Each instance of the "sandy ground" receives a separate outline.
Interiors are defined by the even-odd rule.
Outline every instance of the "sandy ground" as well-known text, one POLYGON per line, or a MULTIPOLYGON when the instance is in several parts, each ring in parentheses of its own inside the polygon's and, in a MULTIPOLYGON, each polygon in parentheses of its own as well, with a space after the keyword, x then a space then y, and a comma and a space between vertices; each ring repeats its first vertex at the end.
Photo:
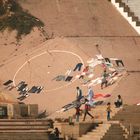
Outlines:
MULTIPOLYGON (((19 45, 15 43, 15 32, 9 33, 6 32, 0 35, 0 71, 1 91, 10 97, 6 101, 17 101, 18 93, 15 88, 11 91, 4 89, 2 83, 10 79, 15 78, 15 85, 22 80, 26 80, 30 89, 33 85, 44 86, 44 90, 39 94, 32 94, 25 100, 25 103, 39 104, 39 110, 41 111, 45 109, 50 113, 52 113, 59 109, 64 105, 74 100, 76 96, 76 86, 80 86, 83 90, 83 94, 87 95, 87 87, 81 85, 81 80, 76 80, 72 83, 51 81, 54 77, 60 74, 64 74, 69 69, 73 69, 76 64, 80 61, 79 56, 87 66, 86 61, 95 56, 100 51, 104 57, 116 57, 123 60, 127 71, 134 71, 123 77, 115 84, 102 90, 100 89, 100 85, 93 87, 95 93, 108 93, 113 95, 107 100, 113 102, 117 95, 121 94, 125 103, 130 104, 140 102, 139 98, 140 72, 140 39, 138 35, 128 23, 123 18, 108 1, 104 0, 92 1, 94 0, 84 0, 76 1, 72 0, 68 1, 64 0, 40 0, 38 3, 38 0, 23 0, 25 1, 20 1, 25 9, 27 9, 33 14, 44 22, 46 26, 45 28, 49 35, 54 34, 54 38, 44 42, 44 39, 38 30, 36 29, 29 35, 23 38, 19 45), (99 44, 99 49, 98 51, 95 44, 99 44), (52 52, 52 50, 57 50, 57 52, 52 52)), ((95 73, 99 75, 101 74, 102 70, 101 68, 96 68, 95 73)), ((75 71, 74 76, 79 73, 75 71)))
POLYGON ((56 36, 109 36, 133 36, 137 35, 136 33, 127 22, 116 10, 107 0, 54 0, 24 0, 19 0, 19 1, 25 9, 29 10, 30 14, 31 13, 40 19, 44 22, 46 26, 45 27, 46 31, 48 31, 50 36, 52 33, 56 36))

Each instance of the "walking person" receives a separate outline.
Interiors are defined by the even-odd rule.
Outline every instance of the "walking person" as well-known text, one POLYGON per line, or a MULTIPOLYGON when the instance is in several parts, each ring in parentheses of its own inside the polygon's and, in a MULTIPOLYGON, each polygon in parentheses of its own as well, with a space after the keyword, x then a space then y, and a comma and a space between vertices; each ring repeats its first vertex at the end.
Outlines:
POLYGON ((85 103, 84 116, 83 121, 85 121, 87 113, 90 117, 91 117, 91 119, 95 118, 89 113, 90 107, 88 100, 89 99, 85 99, 86 102, 85 103))
POLYGON ((107 82, 108 73, 107 75, 106 70, 104 70, 102 77, 103 77, 102 80, 101 85, 101 89, 103 89, 104 84, 106 88, 107 87, 108 81, 107 82))
POLYGON ((109 122, 110 118, 110 113, 112 112, 111 107, 111 105, 109 101, 107 104, 107 110, 106 108, 107 114, 107 119, 109 122))
POLYGON ((76 87, 77 93, 76 100, 79 101, 80 101, 80 100, 82 97, 82 90, 78 87, 76 87))
POLYGON ((76 122, 79 122, 79 118, 82 110, 80 109, 80 105, 78 105, 75 107, 76 111, 75 115, 76 117, 76 122))

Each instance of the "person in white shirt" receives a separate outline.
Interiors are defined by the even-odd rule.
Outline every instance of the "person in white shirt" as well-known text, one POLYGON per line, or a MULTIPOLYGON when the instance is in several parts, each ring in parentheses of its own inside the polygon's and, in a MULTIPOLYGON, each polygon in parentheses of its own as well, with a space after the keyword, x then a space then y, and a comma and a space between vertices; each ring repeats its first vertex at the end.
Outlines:
POLYGON ((87 98, 89 101, 89 103, 92 107, 93 101, 94 93, 92 88, 89 86, 88 89, 88 98, 87 98))

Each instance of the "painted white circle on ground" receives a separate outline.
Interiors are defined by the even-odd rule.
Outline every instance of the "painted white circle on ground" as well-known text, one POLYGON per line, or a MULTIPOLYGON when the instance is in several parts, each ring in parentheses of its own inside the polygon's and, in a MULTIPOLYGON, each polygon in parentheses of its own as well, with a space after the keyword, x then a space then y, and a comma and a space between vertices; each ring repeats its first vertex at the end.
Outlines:
MULTIPOLYGON (((51 51, 46 52, 48 51, 44 51, 44 52, 39 54, 32 57, 21 65, 18 69, 14 75, 13 80, 13 85, 16 86, 15 80, 18 74, 27 63, 35 59, 36 58, 41 56, 49 52, 50 53, 65 53, 70 54, 76 57, 80 60, 81 64, 82 62, 84 67, 84 62, 82 58, 77 54, 73 52, 69 51, 61 50, 49 50, 51 51)), ((69 83, 62 86, 60 86, 56 88, 48 90, 45 91, 47 92, 54 91, 62 88, 70 85, 78 79, 76 78, 70 82, 69 83)), ((48 74, 50 73, 49 71, 48 74)))

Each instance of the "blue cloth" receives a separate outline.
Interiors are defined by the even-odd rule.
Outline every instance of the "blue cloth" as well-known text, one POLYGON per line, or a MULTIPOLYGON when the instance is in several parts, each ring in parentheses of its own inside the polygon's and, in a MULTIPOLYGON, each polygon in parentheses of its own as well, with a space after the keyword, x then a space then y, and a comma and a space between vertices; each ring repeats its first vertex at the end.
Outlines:
POLYGON ((89 102, 91 100, 93 100, 94 94, 93 90, 90 88, 88 91, 88 98, 89 102))

